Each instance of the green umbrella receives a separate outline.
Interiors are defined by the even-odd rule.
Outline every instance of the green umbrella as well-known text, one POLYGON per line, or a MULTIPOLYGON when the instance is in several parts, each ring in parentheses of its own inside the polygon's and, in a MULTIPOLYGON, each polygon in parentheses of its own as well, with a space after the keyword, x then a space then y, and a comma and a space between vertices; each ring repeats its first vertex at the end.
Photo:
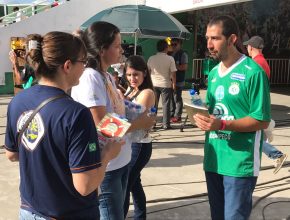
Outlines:
POLYGON ((135 55, 136 53, 136 48, 137 38, 160 38, 160 39, 168 37, 174 38, 189 39, 190 33, 180 22, 171 15, 159 9, 143 5, 124 5, 107 9, 100 12, 95 15, 81 25, 81 28, 84 29, 90 26, 93 22, 100 21, 105 21, 113 24, 117 26, 120 30, 121 34, 134 34, 135 38, 135 55))

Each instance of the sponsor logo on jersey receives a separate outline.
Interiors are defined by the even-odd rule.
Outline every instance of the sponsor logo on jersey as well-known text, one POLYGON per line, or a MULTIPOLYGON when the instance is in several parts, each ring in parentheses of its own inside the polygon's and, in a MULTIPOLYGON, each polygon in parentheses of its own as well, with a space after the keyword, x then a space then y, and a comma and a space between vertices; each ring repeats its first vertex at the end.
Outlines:
POLYGON ((96 143, 89 143, 89 152, 95 152, 97 148, 96 145, 96 143))
POLYGON ((230 115, 229 116, 229 112, 227 108, 224 104, 220 103, 217 103, 215 106, 213 111, 213 115, 217 118, 225 120, 234 120, 234 116, 230 115))
MULTIPOLYGON (((31 151, 35 150, 39 143, 43 137, 45 132, 44 127, 45 129, 44 124, 41 116, 38 112, 31 121, 28 126, 25 130, 22 136, 21 141, 21 142, 25 147, 26 148, 31 151)), ((17 128, 19 132, 33 111, 27 111, 29 112, 24 112, 19 118, 17 122, 17 128)))
POLYGON ((221 132, 220 133, 215 131, 214 132, 210 132, 209 138, 211 139, 215 139, 230 140, 231 138, 231 134, 229 134, 221 132))
POLYGON ((224 115, 227 115, 228 114, 228 110, 225 105, 221 103, 217 103, 214 108, 213 113, 213 114, 216 118, 220 118, 224 115))
POLYGON ((233 80, 235 80, 244 81, 245 79, 245 75, 243 74, 238 73, 235 73, 231 74, 230 78, 233 80))
POLYGON ((240 90, 239 84, 237 83, 231 83, 231 86, 229 88, 229 92, 231 95, 235 95, 239 94, 240 90))
POLYGON ((224 97, 224 86, 220 86, 222 85, 218 86, 215 92, 215 96, 218 101, 221 101, 224 97))

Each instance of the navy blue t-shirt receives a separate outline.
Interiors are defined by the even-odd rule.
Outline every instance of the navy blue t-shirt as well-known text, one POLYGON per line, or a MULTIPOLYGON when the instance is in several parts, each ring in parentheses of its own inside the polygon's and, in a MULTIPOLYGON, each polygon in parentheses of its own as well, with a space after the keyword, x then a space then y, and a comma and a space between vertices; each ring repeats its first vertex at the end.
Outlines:
POLYGON ((72 173, 77 173, 95 169, 101 165, 100 160, 100 151, 98 142, 96 129, 90 111, 83 105, 72 100, 69 96, 59 99, 53 101, 44 106, 34 118, 23 135, 19 148, 17 145, 17 132, 24 123, 35 108, 43 101, 47 98, 66 93, 60 89, 53 87, 40 85, 36 85, 26 90, 23 90, 14 97, 8 107, 7 120, 7 129, 5 139, 6 150, 13 152, 19 152, 21 208, 32 211, 44 216, 58 218, 63 218, 67 217, 72 218, 82 212, 88 212, 92 210, 96 210, 98 206, 97 193, 94 192, 89 195, 84 197, 79 194, 74 187, 72 179, 72 173))

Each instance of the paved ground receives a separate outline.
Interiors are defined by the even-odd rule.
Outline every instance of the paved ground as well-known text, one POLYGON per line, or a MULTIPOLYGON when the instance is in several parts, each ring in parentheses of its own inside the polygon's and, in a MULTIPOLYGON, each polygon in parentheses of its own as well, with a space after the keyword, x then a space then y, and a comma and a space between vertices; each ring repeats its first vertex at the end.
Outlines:
MULTIPOLYGON (((151 160, 142 173, 142 180, 146 192, 148 203, 148 220, 203 220, 210 219, 209 207, 206 194, 206 188, 203 170, 202 169, 203 153, 204 133, 187 123, 183 133, 179 129, 179 124, 174 125, 174 130, 165 131, 159 130, 151 134, 154 138, 153 154, 151 160)), ((286 162, 286 164, 277 175, 273 175, 273 161, 267 158, 263 154, 262 165, 262 170, 258 179, 258 184, 254 193, 254 208, 251 216, 251 220, 256 220, 263 219, 262 213, 264 208, 265 220, 279 220, 289 218, 290 212, 290 163, 286 162)), ((18 214, 19 200, 18 186, 19 182, 18 165, 7 161, 1 149, 0 151, 0 220, 17 219, 18 214)), ((277 127, 274 132, 275 138, 273 143, 282 151, 289 155, 288 161, 290 157, 290 88, 284 89, 272 89, 271 97, 272 99, 272 113, 273 117, 276 121, 277 127)), ((0 99, 0 145, 4 144, 4 138, 6 118, 5 116, 7 107, 11 97, 2 96, 0 99)), ((188 97, 188 92, 184 92, 184 97, 188 97)), ((201 96, 204 97, 205 91, 202 91, 201 96)), ((130 211, 128 220, 133 213, 130 211)))

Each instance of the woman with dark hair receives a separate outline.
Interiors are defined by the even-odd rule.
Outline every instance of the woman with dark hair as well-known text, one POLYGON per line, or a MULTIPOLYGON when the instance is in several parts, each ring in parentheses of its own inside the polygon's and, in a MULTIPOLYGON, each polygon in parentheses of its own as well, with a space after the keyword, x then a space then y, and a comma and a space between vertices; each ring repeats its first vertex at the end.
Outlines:
MULTIPOLYGON (((152 140, 148 135, 137 143, 132 143, 132 155, 131 160, 129 166, 129 174, 127 190, 124 205, 124 216, 126 217, 129 208, 130 196, 130 191, 133 197, 134 207, 134 219, 146 219, 146 198, 141 181, 141 172, 150 159, 152 152, 152 140)), ((124 71, 125 76, 129 83, 129 87, 124 96, 129 100, 135 102, 144 106, 149 110, 155 103, 155 97, 151 77, 146 63, 144 59, 140 56, 132 56, 127 59, 125 64, 124 71)))
POLYGON ((119 154, 122 142, 110 143, 100 152, 95 126, 90 111, 84 106, 72 100, 66 93, 68 89, 78 84, 86 62, 86 50, 81 40, 68 33, 58 32, 51 32, 43 36, 34 34, 28 36, 28 52, 26 58, 27 63, 33 68, 38 78, 38 84, 17 94, 9 104, 7 116, 7 127, 5 139, 6 156, 12 161, 19 161, 20 173, 20 192, 21 198, 20 219, 98 219, 99 215, 97 195, 97 189, 103 179, 106 166, 110 160, 119 154))
MULTIPOLYGON (((112 64, 119 62, 123 52, 121 45, 121 37, 119 29, 115 25, 105 22, 95 22, 85 31, 82 37, 87 49, 88 62, 85 70, 80 79, 80 84, 72 88, 71 94, 74 99, 88 107, 91 112, 96 126, 102 120, 106 113, 116 113, 121 116, 125 116, 125 110, 124 101, 118 92, 113 77, 107 71, 112 64)), ((100 186, 99 199, 100 204, 99 206, 101 219, 122 220, 124 217, 123 205, 127 186, 128 170, 128 164, 131 159, 131 141, 125 136, 126 143, 122 148, 120 154, 108 164, 104 180, 100 186)), ((132 122, 129 132, 138 129, 148 129, 154 124, 155 118, 146 116, 148 114, 144 114, 132 122)))

